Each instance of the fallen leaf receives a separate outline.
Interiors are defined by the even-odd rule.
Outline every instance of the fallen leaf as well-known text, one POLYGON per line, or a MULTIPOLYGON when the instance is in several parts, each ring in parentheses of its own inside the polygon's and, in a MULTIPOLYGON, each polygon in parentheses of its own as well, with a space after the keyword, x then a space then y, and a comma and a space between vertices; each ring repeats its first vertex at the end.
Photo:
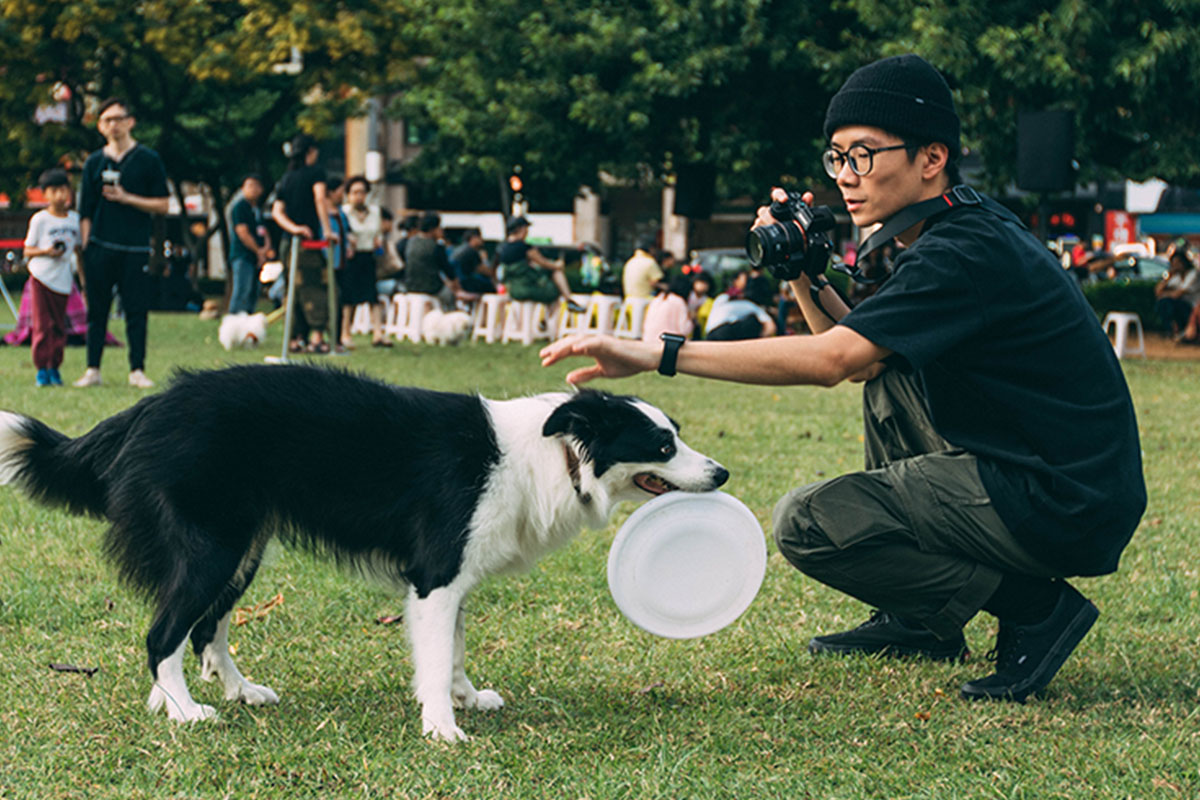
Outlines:
POLYGON ((376 624, 385 625, 390 625, 398 623, 403 620, 403 615, 387 615, 376 618, 376 624))
POLYGON ((237 626, 242 626, 255 619, 260 619, 264 618, 275 608, 283 604, 284 599, 281 593, 255 606, 239 608, 234 612, 234 624, 237 626))
POLYGON ((640 689, 636 693, 640 695, 645 695, 651 692, 655 689, 665 687, 665 683, 661 682, 656 682, 640 689))

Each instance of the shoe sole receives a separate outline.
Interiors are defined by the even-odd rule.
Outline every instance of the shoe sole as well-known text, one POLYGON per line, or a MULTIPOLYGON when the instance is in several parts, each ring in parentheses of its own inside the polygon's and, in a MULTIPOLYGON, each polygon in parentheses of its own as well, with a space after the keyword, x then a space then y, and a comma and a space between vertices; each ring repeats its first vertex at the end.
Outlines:
POLYGON ((1023 703, 1031 695, 1038 693, 1047 686, 1098 619, 1099 611, 1091 601, 1087 601, 1063 631, 1037 669, 1024 681, 1003 689, 977 689, 967 682, 961 689, 961 698, 969 700, 1002 700, 1023 703))
POLYGON ((808 643, 808 653, 815 655, 835 655, 846 656, 855 654, 872 655, 879 655, 892 658, 922 658, 935 661, 965 661, 969 655, 969 651, 965 648, 952 652, 931 651, 923 649, 889 645, 873 649, 851 646, 841 646, 818 641, 814 639, 808 643))

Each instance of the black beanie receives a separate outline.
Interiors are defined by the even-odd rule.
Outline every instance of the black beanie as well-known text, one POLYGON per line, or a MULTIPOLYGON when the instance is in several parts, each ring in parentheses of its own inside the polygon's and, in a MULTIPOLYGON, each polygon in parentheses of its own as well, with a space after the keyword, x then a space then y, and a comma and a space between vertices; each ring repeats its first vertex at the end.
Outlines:
POLYGON ((846 81, 830 102, 824 124, 824 134, 828 140, 838 128, 850 125, 864 125, 879 128, 903 137, 946 144, 950 150, 952 160, 960 154, 960 123, 949 87, 944 79, 933 66, 917 55, 907 54, 883 59, 857 69, 846 81))

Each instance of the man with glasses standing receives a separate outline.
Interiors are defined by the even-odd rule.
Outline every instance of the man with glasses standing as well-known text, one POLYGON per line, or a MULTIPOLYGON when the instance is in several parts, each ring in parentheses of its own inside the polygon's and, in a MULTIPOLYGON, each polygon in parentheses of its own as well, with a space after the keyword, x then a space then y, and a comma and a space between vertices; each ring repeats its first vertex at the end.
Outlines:
MULTIPOLYGON (((860 230, 882 224, 859 251, 892 240, 901 248, 878 292, 850 309, 824 278, 825 256, 805 265, 791 285, 813 335, 741 342, 686 342, 664 336, 664 345, 591 337, 563 340, 542 350, 544 365, 577 354, 596 361, 567 375, 572 383, 657 369, 748 383, 834 385, 846 379, 863 381, 866 469, 792 490, 774 509, 774 535, 781 551, 800 571, 878 608, 858 629, 812 638, 810 652, 960 659, 968 651, 962 628, 981 609, 998 618, 994 673, 963 684, 963 698, 1019 701, 1044 689, 1096 620, 1098 609, 1063 578, 1112 573, 1146 506, 1135 414, 1119 362, 1077 286, 1044 246, 1006 209, 957 183, 960 125, 948 85, 932 66, 913 54, 880 60, 856 71, 834 97, 826 114, 824 166, 839 188, 846 210, 860 230)), ((756 225, 777 224, 767 208, 761 208, 756 225)))
POLYGON ((89 157, 84 165, 79 205, 84 261, 83 273, 87 303, 87 370, 74 384, 79 388, 101 384, 100 367, 114 285, 120 293, 126 322, 130 371, 127 382, 138 388, 151 388, 154 384, 144 373, 146 349, 148 311, 153 288, 149 273, 152 214, 168 213, 168 192, 164 165, 156 152, 134 140, 131 133, 135 120, 127 101, 114 97, 101 104, 97 127, 108 143, 89 157))

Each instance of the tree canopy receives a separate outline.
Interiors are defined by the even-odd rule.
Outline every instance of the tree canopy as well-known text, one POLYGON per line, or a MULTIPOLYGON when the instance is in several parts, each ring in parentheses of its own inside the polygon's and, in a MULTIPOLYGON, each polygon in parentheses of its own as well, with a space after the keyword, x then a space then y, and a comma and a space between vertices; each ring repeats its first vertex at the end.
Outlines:
POLYGON ((723 194, 760 193, 770 184, 817 180, 823 115, 829 98, 853 69, 883 55, 919 52, 947 74, 964 122, 964 143, 983 158, 987 186, 1005 185, 1015 174, 1016 116, 1023 110, 1065 109, 1075 112, 1080 178, 1156 176, 1177 183, 1195 182, 1200 167, 1200 144, 1192 134, 1200 115, 1200 1, 1059 0, 1048 6, 1021 0, 837 0, 804 4, 779 0, 488 0, 41 0, 6 0, 0 7, 0 138, 0 188, 13 193, 62 156, 99 146, 84 98, 127 95, 139 111, 138 135, 160 150, 172 178, 229 187, 249 168, 276 173, 282 166, 279 144, 301 126, 316 131, 360 111, 366 95, 393 96, 390 111, 435 132, 406 176, 445 186, 494 181, 519 163, 527 182, 567 193, 605 173, 620 179, 657 181, 683 165, 713 165, 723 194), (66 122, 38 124, 34 113, 55 95, 71 94, 66 122), (292 47, 303 55, 303 71, 278 75, 271 65, 287 61, 292 47))
POLYGON ((968 146, 983 158, 986 185, 1003 186, 1014 178, 1017 116, 1023 110, 1065 109, 1075 112, 1080 178, 1123 177, 1192 181, 1200 167, 1200 144, 1192 134, 1200 111, 1200 29, 1195 0, 1156 0, 1132 5, 1111 0, 1063 0, 1050 6, 1023 1, 853 0, 807 4, 770 0, 625 3, 529 0, 417 0, 409 36, 426 60, 395 110, 430 122, 439 135, 415 166, 420 173, 451 182, 470 172, 502 172, 516 164, 565 188, 591 182, 599 169, 622 177, 661 176, 677 165, 701 160, 715 165, 725 193, 760 192, 770 183, 817 178, 822 119, 829 97, 855 68, 883 56, 916 51, 943 70, 955 92, 968 146))

